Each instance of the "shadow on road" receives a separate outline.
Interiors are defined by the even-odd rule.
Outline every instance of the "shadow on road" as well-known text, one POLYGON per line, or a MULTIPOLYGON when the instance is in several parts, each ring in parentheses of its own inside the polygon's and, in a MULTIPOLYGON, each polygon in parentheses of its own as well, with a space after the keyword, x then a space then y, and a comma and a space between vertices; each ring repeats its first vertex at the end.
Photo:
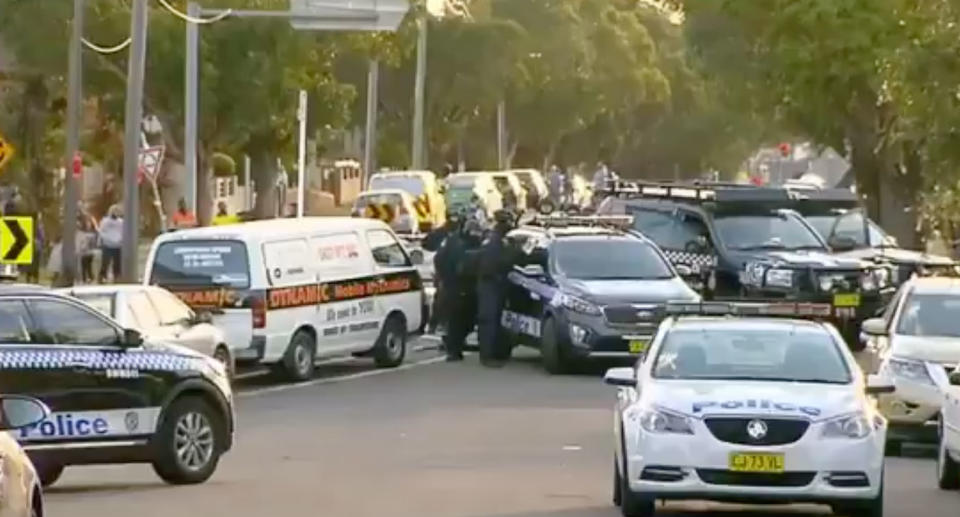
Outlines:
MULTIPOLYGON (((672 503, 665 506, 658 505, 656 514, 660 516, 685 517, 787 517, 830 515, 828 507, 806 506, 793 508, 760 506, 750 510, 728 508, 718 504, 702 503, 678 504, 672 503)), ((611 506, 595 506, 556 511, 547 511, 531 513, 512 513, 496 514, 496 517, 612 517, 620 515, 618 509, 611 506)), ((491 514, 483 514, 487 517, 495 517, 491 514)))
POLYGON ((156 482, 140 483, 131 483, 127 482, 117 483, 77 484, 72 484, 60 486, 54 486, 44 490, 44 495, 48 496, 82 494, 99 494, 145 492, 152 492, 169 489, 174 490, 179 488, 159 481, 156 482))

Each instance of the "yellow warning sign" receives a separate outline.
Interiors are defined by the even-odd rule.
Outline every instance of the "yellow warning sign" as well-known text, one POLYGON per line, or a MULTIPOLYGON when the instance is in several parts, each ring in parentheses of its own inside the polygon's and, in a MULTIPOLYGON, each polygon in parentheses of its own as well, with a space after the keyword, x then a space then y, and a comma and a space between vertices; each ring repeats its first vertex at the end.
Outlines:
POLYGON ((388 224, 392 223, 395 217, 395 212, 394 207, 389 204, 368 204, 364 210, 364 217, 374 219, 378 219, 388 224))
POLYGON ((33 260, 34 248, 34 221, 32 217, 1 217, 0 222, 0 264, 31 264, 33 260))
POLYGON ((414 201, 414 207, 417 213, 418 219, 421 222, 429 222, 430 210, 429 204, 427 200, 421 197, 414 201))
POLYGON ((0 170, 2 170, 7 163, 12 159, 15 153, 15 148, 9 143, 0 134, 0 170))

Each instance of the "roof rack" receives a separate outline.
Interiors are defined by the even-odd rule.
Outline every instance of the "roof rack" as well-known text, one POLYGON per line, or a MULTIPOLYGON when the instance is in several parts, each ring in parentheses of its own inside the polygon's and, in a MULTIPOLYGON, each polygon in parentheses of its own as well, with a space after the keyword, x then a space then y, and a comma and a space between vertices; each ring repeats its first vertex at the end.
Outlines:
POLYGON ((608 194, 623 198, 634 198, 665 199, 693 203, 717 202, 722 203, 730 202, 737 203, 764 203, 779 206, 788 205, 802 195, 798 191, 782 188, 772 188, 749 185, 714 182, 691 182, 685 183, 647 182, 643 181, 629 182, 618 181, 608 190, 608 194))
POLYGON ((633 226, 634 218, 632 215, 599 215, 588 216, 566 215, 538 215, 526 224, 548 228, 578 227, 599 227, 612 228, 622 230, 628 229, 633 226))
POLYGON ((817 317, 830 317, 832 313, 832 305, 824 303, 792 302, 668 302, 663 306, 663 310, 666 315, 681 316, 708 316, 767 317, 804 318, 817 317))

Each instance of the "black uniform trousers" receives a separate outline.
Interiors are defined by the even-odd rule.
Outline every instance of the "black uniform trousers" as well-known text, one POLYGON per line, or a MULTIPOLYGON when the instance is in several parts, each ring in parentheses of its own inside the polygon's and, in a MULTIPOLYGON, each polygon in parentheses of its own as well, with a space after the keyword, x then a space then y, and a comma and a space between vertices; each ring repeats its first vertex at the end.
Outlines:
POLYGON ((490 360, 506 360, 509 356, 509 352, 502 343, 501 321, 505 299, 505 288, 500 281, 483 280, 478 283, 477 299, 478 303, 478 336, 480 357, 481 361, 490 360))
POLYGON ((447 299, 448 304, 445 309, 447 317, 447 329, 444 339, 447 357, 460 358, 463 354, 463 350, 466 338, 472 332, 476 325, 477 314, 476 303, 477 296, 473 289, 459 288, 448 292, 447 299))

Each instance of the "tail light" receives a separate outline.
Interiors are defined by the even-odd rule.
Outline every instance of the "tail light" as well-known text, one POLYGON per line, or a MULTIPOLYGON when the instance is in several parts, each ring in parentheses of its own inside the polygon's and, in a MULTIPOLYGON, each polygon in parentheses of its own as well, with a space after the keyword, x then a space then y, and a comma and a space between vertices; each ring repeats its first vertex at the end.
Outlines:
POLYGON ((266 306, 266 300, 263 293, 252 296, 251 300, 252 320, 252 328, 257 329, 261 329, 266 327, 266 319, 267 315, 266 306))

